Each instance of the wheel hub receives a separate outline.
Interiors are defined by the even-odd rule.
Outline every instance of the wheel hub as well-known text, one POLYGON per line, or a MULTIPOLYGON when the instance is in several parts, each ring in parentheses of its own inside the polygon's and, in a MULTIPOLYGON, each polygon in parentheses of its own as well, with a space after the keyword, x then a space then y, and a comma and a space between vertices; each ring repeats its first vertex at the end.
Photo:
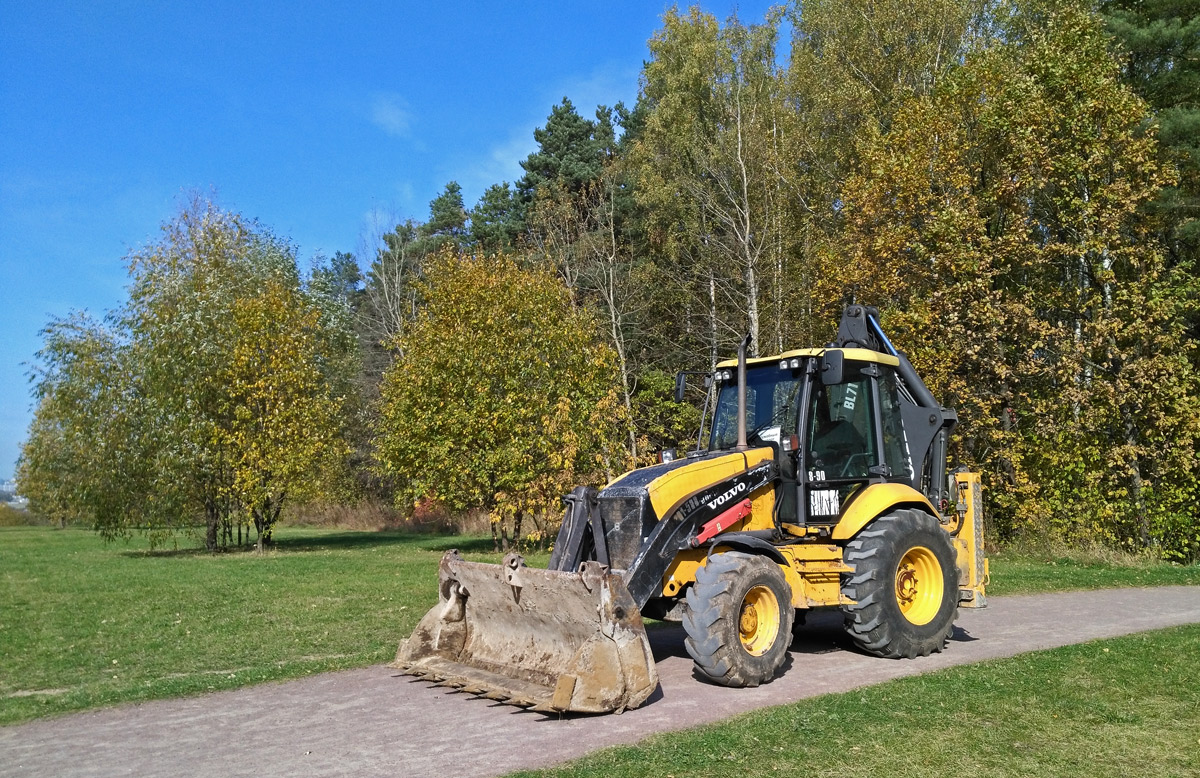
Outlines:
POLYGON ((774 645, 780 632, 780 602, 768 586, 755 586, 747 592, 742 601, 738 617, 739 639, 744 650, 755 656, 760 656, 774 645))
POLYGON ((743 639, 752 638, 758 627, 758 616, 754 605, 747 603, 743 607, 740 618, 740 631, 743 639))
POLYGON ((914 625, 923 625, 932 621, 940 609, 943 600, 945 583, 941 567, 937 558, 931 550, 922 546, 914 546, 906 551, 897 566, 895 577, 895 589, 898 607, 906 619, 914 625))
POLYGON ((919 580, 917 576, 915 568, 910 564, 902 566, 898 571, 896 587, 897 589, 897 596, 903 606, 911 603, 917 594, 919 589, 919 580))

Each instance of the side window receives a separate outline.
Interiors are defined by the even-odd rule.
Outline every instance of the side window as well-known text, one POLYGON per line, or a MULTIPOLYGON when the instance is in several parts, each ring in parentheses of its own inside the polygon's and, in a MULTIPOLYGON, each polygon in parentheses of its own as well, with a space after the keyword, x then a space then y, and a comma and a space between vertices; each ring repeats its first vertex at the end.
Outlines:
POLYGON ((810 408, 808 437, 809 445, 808 466, 810 470, 821 471, 826 479, 867 477, 869 468, 877 462, 876 439, 873 423, 872 395, 868 378, 864 376, 833 386, 815 385, 810 408))
POLYGON ((893 372, 889 369, 884 369, 879 382, 881 409, 881 418, 884 446, 884 461, 891 468, 892 477, 907 479, 911 484, 914 475, 909 445, 902 422, 897 381, 893 372))

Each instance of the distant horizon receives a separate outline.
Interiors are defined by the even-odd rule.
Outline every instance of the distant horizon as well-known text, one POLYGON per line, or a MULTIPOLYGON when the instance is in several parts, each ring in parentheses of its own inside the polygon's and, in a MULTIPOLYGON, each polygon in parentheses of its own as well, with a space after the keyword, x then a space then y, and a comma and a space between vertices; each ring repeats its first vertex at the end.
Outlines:
MULTIPOLYGON (((41 343, 39 332, 53 319, 81 309, 100 317, 126 299, 125 256, 153 239, 188 191, 212 192, 219 206, 257 220, 296 244, 302 270, 317 256, 352 251, 360 262, 363 237, 389 230, 405 218, 427 219, 429 202, 452 180, 459 182, 468 209, 489 185, 521 177, 520 162, 537 147, 532 134, 565 96, 589 119, 597 105, 636 102, 641 67, 667 4, 622 2, 586 8, 537 1, 514 13, 508 4, 484 3, 459 11, 421 6, 401 12, 362 4, 295 15, 293 4, 219 4, 202 9, 41 5, 35 8, 0 7, 0 129, 7 142, 0 149, 0 265, 6 278, 0 300, 0 480, 12 480, 32 414, 27 374, 41 343)), ((701 4, 717 17, 761 21, 770 4, 721 1, 701 4)))

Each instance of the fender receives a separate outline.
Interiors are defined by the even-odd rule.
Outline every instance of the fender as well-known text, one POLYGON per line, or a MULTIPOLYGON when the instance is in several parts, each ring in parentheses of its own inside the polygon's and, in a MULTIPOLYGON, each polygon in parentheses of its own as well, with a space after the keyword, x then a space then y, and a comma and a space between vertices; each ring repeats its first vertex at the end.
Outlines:
POLYGON ((895 508, 916 508, 924 511, 935 517, 941 518, 928 499, 921 493, 909 485, 900 483, 876 483, 868 486, 850 500, 832 534, 833 540, 848 540, 852 538, 875 518, 895 508))
POLYGON ((788 566, 788 561, 777 548, 766 540, 747 533, 735 532, 717 535, 710 542, 710 546, 728 546, 746 552, 769 557, 782 566, 788 566))

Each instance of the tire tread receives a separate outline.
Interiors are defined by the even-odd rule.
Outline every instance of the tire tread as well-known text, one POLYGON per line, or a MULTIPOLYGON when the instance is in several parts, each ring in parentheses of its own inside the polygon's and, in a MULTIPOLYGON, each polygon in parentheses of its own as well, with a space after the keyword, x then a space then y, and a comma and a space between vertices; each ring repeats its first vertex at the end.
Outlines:
POLYGON ((913 658, 941 651, 949 640, 957 615, 957 588, 959 575, 951 542, 934 517, 921 511, 900 509, 877 519, 847 544, 843 556, 845 564, 854 570, 843 577, 842 594, 855 602, 843 606, 845 629, 859 648, 869 653, 888 658, 913 658), (896 603, 894 585, 895 571, 883 568, 897 562, 914 542, 913 538, 921 538, 920 543, 929 547, 942 563, 945 588, 942 605, 937 615, 928 625, 911 625, 904 617, 896 603))
POLYGON ((684 643, 698 673, 714 683, 734 687, 754 687, 773 678, 786 658, 794 616, 786 580, 774 561, 759 556, 731 551, 712 555, 704 566, 697 570, 695 582, 685 595, 687 607, 682 619, 687 636, 684 643), (737 626, 745 581, 764 574, 777 577, 776 595, 782 598, 779 640, 783 644, 774 646, 761 657, 753 657, 746 653, 737 639, 737 626))

